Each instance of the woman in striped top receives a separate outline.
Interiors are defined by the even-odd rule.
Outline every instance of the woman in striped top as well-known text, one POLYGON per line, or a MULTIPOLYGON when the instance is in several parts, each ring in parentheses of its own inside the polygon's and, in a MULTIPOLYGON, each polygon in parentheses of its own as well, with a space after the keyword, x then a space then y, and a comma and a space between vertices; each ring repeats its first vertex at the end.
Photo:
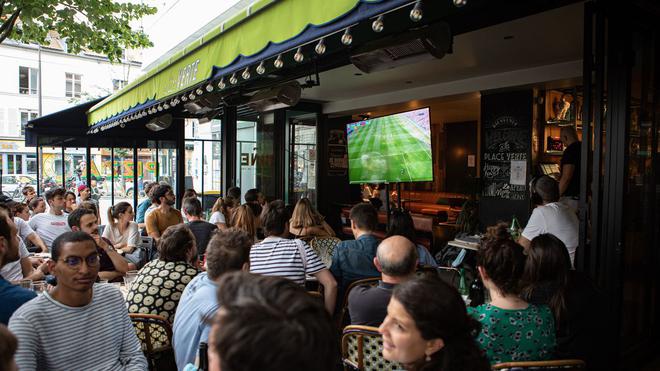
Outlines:
POLYGON ((251 272, 266 275, 285 277, 299 284, 304 286, 306 275, 312 275, 316 277, 324 289, 324 297, 325 305, 329 312, 333 312, 336 298, 337 284, 332 275, 308 244, 298 239, 287 239, 289 224, 289 216, 281 201, 272 201, 262 213, 262 225, 266 238, 261 242, 253 246, 250 252, 250 262, 251 272))

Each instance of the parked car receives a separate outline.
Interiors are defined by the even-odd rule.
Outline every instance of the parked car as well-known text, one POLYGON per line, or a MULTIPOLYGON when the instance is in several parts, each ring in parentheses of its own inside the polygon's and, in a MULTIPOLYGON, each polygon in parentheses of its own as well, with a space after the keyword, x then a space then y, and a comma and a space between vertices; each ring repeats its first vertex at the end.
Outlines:
POLYGON ((30 185, 36 187, 37 183, 35 178, 30 176, 24 175, 7 175, 2 177, 2 193, 9 197, 18 200, 23 198, 22 191, 23 187, 30 185))

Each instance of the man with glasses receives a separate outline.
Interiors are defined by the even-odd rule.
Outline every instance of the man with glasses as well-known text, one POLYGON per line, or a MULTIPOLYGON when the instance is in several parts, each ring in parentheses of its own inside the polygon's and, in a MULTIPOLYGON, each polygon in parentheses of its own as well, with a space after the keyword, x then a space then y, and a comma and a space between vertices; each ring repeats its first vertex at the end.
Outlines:
POLYGON ((54 240, 51 250, 52 258, 48 264, 58 283, 54 289, 25 304, 14 313, 9 322, 9 327, 18 339, 19 345, 15 360, 20 370, 147 370, 148 366, 126 309, 123 297, 116 287, 106 284, 95 284, 101 264, 95 240, 86 232, 66 232, 54 240))
POLYGON ((153 203, 158 204, 157 208, 147 215, 145 221, 148 235, 156 240, 158 240, 164 231, 170 226, 183 223, 183 219, 180 211, 172 207, 175 203, 176 199, 172 187, 168 185, 158 185, 152 192, 151 198, 153 203))
POLYGON ((82 208, 78 208, 68 215, 68 224, 72 231, 81 231, 88 234, 96 243, 100 257, 99 278, 105 280, 113 280, 123 276, 128 270, 128 262, 117 252, 109 241, 99 235, 98 226, 98 220, 93 210, 82 208))
POLYGON ((49 249, 56 237, 70 230, 67 221, 68 215, 62 211, 65 209, 65 195, 66 191, 62 188, 54 188, 45 193, 46 201, 51 209, 47 212, 35 215, 28 222, 29 226, 36 232, 49 249))

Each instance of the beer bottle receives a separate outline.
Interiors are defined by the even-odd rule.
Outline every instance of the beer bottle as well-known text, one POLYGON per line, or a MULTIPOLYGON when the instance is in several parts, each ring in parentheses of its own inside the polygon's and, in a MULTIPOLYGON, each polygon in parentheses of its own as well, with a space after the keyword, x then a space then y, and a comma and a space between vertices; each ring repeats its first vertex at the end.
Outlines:
POLYGON ((209 370, 208 359, 208 347, 207 343, 203 342, 200 342, 199 349, 199 364, 198 371, 207 371, 209 370))
POLYGON ((520 236, 520 225, 518 221, 516 216, 514 215, 512 219, 512 220, 509 231, 510 231, 510 234, 514 241, 517 241, 520 236))
POLYGON ((460 272, 460 278, 458 291, 463 298, 466 302, 469 296, 469 289, 467 285, 465 274, 465 269, 461 267, 460 272))
POLYGON ((470 306, 475 307, 480 306, 478 305, 484 304, 485 300, 484 293, 484 288, 483 284, 479 278, 480 277, 476 277, 471 284, 469 292, 470 306))

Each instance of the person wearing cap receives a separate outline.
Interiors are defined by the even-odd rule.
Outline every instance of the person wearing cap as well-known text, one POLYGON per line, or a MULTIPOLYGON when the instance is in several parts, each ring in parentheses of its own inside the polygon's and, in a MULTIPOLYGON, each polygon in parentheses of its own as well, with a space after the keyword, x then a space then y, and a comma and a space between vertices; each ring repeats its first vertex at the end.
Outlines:
POLYGON ((80 203, 86 201, 93 201, 91 198, 91 191, 87 185, 83 184, 79 185, 78 185, 77 189, 79 197, 78 198, 78 203, 80 203))

